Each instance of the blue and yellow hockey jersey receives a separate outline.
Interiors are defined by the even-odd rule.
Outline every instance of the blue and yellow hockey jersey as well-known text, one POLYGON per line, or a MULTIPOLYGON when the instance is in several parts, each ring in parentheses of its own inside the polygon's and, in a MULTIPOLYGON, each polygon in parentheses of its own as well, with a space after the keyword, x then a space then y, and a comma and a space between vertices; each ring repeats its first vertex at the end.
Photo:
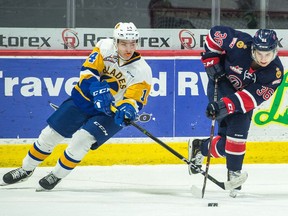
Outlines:
POLYGON ((110 87, 110 91, 115 99, 115 103, 124 100, 135 107, 136 111, 140 111, 144 105, 146 105, 148 96, 150 92, 152 80, 152 73, 150 67, 137 51, 135 52, 131 59, 121 64, 120 60, 118 57, 116 48, 112 39, 102 39, 97 44, 82 66, 80 74, 80 79, 72 91, 72 97, 76 105, 87 113, 92 115, 96 113, 93 102, 93 97, 90 93, 89 88, 91 83, 106 80, 110 87))

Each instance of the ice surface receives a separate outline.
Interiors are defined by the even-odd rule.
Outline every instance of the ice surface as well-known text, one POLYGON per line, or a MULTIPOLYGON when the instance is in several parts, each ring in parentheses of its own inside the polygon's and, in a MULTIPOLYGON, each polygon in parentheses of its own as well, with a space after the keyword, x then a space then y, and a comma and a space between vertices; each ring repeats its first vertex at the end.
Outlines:
MULTIPOLYGON (((50 171, 52 167, 37 168, 31 178, 27 181, 22 183, 0 187, 0 216, 75 216, 161 216, 212 216, 221 216, 225 215, 238 216, 254 215, 269 216, 287 215, 288 209, 288 164, 276 165, 244 165, 243 170, 247 171, 249 176, 241 192, 237 198, 229 198, 229 192, 223 190, 208 180, 204 199, 194 196, 191 191, 191 187, 197 187, 201 190, 204 177, 200 174, 189 176, 187 165, 156 165, 134 166, 102 166, 78 167, 59 184, 54 190, 47 192, 34 192, 38 185, 38 180, 50 171), (218 207, 207 207, 210 202, 218 203, 218 207)), ((226 172, 225 165, 211 165, 208 172, 219 181, 226 181, 226 172)), ((1 168, 0 173, 1 178, 11 168, 1 168)))

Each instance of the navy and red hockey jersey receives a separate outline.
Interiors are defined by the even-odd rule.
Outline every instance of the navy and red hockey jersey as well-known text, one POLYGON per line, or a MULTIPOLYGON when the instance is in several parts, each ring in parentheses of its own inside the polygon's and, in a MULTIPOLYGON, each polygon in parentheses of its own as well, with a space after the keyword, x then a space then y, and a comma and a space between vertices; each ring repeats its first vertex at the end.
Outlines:
POLYGON ((217 53, 222 54, 222 65, 225 70, 227 79, 226 81, 231 83, 231 88, 226 91, 222 95, 231 99, 234 103, 236 112, 246 113, 270 98, 274 93, 279 85, 281 84, 283 77, 283 66, 278 56, 266 67, 258 67, 256 70, 251 68, 252 61, 251 52, 252 36, 247 33, 225 26, 214 26, 210 31, 206 38, 205 45, 205 50, 217 53))

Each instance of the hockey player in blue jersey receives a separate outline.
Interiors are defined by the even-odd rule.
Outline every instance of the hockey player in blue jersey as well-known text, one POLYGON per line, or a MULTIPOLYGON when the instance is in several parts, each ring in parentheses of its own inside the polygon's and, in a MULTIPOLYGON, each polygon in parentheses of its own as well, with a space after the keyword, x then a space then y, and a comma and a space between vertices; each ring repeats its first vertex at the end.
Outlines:
MULTIPOLYGON (((283 78, 283 66, 277 54, 278 39, 275 31, 267 29, 259 29, 253 37, 244 32, 223 26, 214 26, 210 31, 206 38, 205 45, 205 51, 202 55, 202 60, 209 79, 207 90, 207 94, 209 102, 206 109, 206 113, 207 117, 212 119, 214 115, 218 123, 218 132, 211 142, 211 156, 215 158, 226 157, 226 166, 228 170, 228 179, 237 178, 241 172, 246 148, 246 142, 253 112, 253 109, 269 99, 273 95, 283 78), (218 81, 218 98, 216 102, 213 99, 215 82, 216 78, 218 81)), ((189 140, 190 160, 196 165, 200 167, 203 161, 203 157, 208 155, 208 146, 211 139, 196 140, 189 140)), ((230 197, 236 197, 237 193, 242 187, 238 187, 230 192, 230 197)), ((192 173, 198 173, 193 170, 188 170, 192 173)))
POLYGON ((40 190, 51 190, 78 165, 90 149, 96 149, 122 129, 125 124, 124 119, 135 120, 138 112, 146 105, 152 82, 152 72, 150 67, 137 51, 136 53, 139 36, 139 32, 133 23, 124 23, 120 22, 115 26, 113 34, 114 39, 103 39, 98 42, 93 50, 82 66, 79 81, 75 86, 72 91, 71 97, 62 103, 58 109, 47 120, 48 125, 42 131, 40 135, 23 160, 22 167, 11 171, 7 173, 3 176, 3 184, 12 184, 26 180, 32 175, 35 168, 49 156, 57 144, 67 138, 71 138, 70 143, 58 160, 58 161, 52 172, 39 181, 40 186, 40 190), (111 104, 116 108, 115 116, 110 109, 111 104))

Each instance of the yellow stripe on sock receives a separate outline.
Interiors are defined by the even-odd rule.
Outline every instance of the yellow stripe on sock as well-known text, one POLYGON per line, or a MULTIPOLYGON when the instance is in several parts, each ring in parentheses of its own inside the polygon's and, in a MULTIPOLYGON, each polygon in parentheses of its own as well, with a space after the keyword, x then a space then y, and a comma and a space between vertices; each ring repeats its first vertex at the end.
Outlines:
POLYGON ((59 160, 60 164, 66 168, 66 166, 69 170, 69 168, 72 169, 76 167, 79 163, 78 161, 76 162, 77 161, 73 161, 66 157, 66 153, 63 153, 60 158, 59 160))
POLYGON ((36 149, 35 150, 34 144, 30 149, 29 151, 32 156, 42 161, 46 159, 50 154, 48 153, 44 154, 40 152, 36 149))

